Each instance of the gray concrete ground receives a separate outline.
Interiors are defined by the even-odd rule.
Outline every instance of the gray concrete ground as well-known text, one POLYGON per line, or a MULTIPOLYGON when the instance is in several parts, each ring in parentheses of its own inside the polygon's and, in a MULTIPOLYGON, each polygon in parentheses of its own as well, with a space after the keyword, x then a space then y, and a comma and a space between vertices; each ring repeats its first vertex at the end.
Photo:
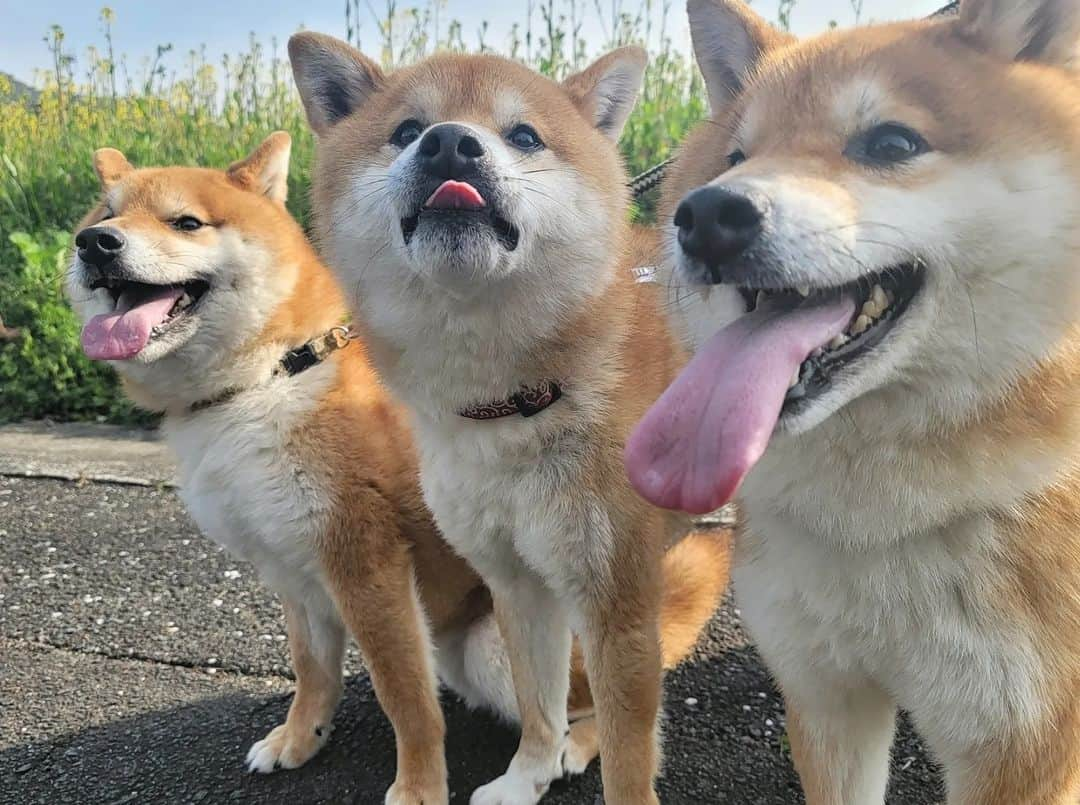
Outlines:
MULTIPOLYGON (((265 777, 246 775, 242 761, 248 747, 285 716, 291 687, 281 607, 257 582, 251 570, 196 534, 173 491, 157 482, 171 476, 168 459, 151 437, 122 438, 94 428, 69 431, 37 425, 37 430, 0 428, 0 803, 297 803, 379 803, 394 774, 394 742, 355 650, 349 654, 347 691, 328 748, 306 768, 265 777), (139 485, 87 481, 92 477, 121 478, 139 485)), ((659 788, 664 803, 801 803, 786 744, 781 700, 739 628, 738 612, 729 601, 717 615, 694 659, 667 677, 666 766, 659 788)), ((471 713, 447 693, 448 754, 453 802, 465 804, 472 789, 501 772, 514 750, 516 733, 483 714, 471 713)), ((934 803, 942 800, 939 778, 910 729, 903 727, 896 747, 890 803, 934 803)), ((556 785, 545 803, 598 803, 599 775, 595 766, 582 778, 556 785)))
POLYGON ((46 422, 0 425, 0 474, 73 480, 88 480, 153 486, 173 483, 174 463, 166 446, 156 432, 105 425, 82 423, 59 424, 46 422))

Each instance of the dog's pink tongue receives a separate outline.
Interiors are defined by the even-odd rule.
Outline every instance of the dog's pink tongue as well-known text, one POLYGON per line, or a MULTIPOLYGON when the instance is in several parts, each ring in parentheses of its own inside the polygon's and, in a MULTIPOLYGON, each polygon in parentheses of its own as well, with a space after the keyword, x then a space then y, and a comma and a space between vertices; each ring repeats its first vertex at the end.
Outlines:
POLYGON ((81 341, 84 352, 91 360, 114 361, 127 360, 139 354, 149 342, 153 328, 164 322, 174 306, 184 293, 183 288, 163 287, 153 295, 135 300, 126 293, 120 296, 115 312, 94 317, 85 326, 82 332, 81 341))
POLYGON ((845 331, 856 309, 853 300, 845 299, 832 304, 784 313, 763 310, 744 316, 712 337, 639 424, 627 444, 625 457, 630 479, 640 494, 656 506, 699 514, 710 513, 730 501, 744 478, 763 454, 779 418, 792 377, 811 353, 845 331))
POLYGON ((467 182, 448 180, 437 189, 425 203, 425 207, 431 209, 453 209, 478 210, 486 207, 486 202, 477 189, 467 182))

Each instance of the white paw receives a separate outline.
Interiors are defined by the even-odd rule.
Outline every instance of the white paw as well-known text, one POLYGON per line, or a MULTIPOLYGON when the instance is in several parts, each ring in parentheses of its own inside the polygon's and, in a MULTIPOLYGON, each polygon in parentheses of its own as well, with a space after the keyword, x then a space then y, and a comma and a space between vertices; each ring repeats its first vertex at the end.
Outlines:
POLYGON ((470 800, 470 805, 536 805, 548 789, 550 783, 536 783, 513 772, 509 772, 475 791, 470 800))
POLYGON ((276 727, 264 738, 253 745, 248 752, 246 760, 249 772, 271 773, 279 769, 295 769, 305 764, 326 744, 330 730, 329 726, 297 728, 284 724, 276 727))

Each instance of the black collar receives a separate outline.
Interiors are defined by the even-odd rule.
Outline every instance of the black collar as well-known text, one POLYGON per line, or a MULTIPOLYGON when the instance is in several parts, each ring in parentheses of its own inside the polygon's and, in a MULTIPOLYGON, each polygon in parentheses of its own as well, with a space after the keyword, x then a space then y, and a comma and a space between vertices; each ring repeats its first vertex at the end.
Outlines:
MULTIPOLYGON (((357 339, 351 327, 339 326, 295 349, 289 351, 278 361, 270 377, 295 376, 323 362, 335 352, 346 347, 352 341, 357 339)), ((194 403, 187 408, 190 413, 195 413, 229 401, 253 387, 233 387, 225 390, 214 397, 194 403)))
POLYGON ((560 399, 563 393, 559 383, 548 379, 535 387, 523 387, 517 392, 504 399, 483 404, 470 406, 459 410, 458 414, 463 417, 475 420, 492 420, 517 415, 527 418, 537 415, 560 399))

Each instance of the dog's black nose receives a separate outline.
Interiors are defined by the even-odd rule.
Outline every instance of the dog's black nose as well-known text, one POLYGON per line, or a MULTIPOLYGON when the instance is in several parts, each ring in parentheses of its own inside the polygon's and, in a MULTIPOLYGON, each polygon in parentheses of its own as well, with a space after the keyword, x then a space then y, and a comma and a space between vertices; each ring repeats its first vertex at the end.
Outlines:
POLYGON ((122 255, 128 243, 122 232, 115 228, 106 226, 95 226, 83 230, 77 234, 75 241, 79 257, 82 261, 95 267, 101 269, 122 255))
POLYGON ((763 217, 756 205, 746 197, 720 187, 708 186, 694 191, 684 198, 677 210, 674 221, 679 230, 678 239, 682 248, 688 256, 698 259, 707 266, 714 282, 723 282, 724 265, 745 253, 760 234, 763 217))
POLYGON ((442 124, 430 128, 425 134, 418 147, 420 161, 426 172, 436 178, 450 180, 459 180, 468 178, 477 171, 477 162, 485 155, 483 145, 471 130, 463 126, 454 124, 442 124))

